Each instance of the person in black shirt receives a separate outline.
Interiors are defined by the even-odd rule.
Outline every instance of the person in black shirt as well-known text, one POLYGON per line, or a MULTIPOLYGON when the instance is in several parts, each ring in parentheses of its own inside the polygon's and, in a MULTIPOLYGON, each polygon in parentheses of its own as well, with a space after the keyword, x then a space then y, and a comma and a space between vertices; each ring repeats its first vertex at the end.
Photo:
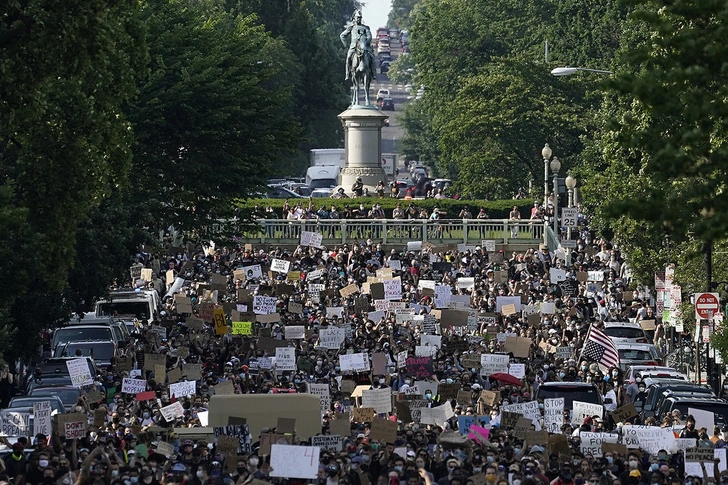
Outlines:
POLYGON ((690 438, 699 439, 699 435, 695 427, 695 418, 691 415, 687 415, 686 427, 680 432, 680 438, 690 438))

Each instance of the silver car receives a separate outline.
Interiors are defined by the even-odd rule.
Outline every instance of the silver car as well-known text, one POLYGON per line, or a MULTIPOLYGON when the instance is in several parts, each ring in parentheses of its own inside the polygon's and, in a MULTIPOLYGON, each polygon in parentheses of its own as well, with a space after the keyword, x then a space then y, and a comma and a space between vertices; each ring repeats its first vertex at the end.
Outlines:
POLYGON ((614 342, 618 352, 620 360, 620 367, 624 372, 630 367, 634 365, 649 366, 658 366, 662 365, 662 356, 655 346, 651 344, 621 343, 614 342))
POLYGON ((637 343, 648 344, 649 342, 648 338, 641 326, 637 323, 625 322, 605 322, 604 327, 604 332, 613 342, 618 343, 622 342, 627 343, 637 343))

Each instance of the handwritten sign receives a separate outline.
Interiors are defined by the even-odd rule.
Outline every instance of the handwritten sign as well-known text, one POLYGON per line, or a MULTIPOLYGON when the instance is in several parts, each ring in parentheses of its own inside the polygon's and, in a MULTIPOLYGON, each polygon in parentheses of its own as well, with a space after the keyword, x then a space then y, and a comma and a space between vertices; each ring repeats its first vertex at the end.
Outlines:
POLYGON ((147 381, 143 379, 139 379, 123 378, 122 383, 122 393, 127 393, 136 394, 141 393, 146 391, 146 387, 147 381))
POLYGON ((92 376, 86 358, 79 358, 77 359, 72 359, 65 362, 67 366, 73 387, 79 388, 84 386, 93 384, 94 381, 92 376))

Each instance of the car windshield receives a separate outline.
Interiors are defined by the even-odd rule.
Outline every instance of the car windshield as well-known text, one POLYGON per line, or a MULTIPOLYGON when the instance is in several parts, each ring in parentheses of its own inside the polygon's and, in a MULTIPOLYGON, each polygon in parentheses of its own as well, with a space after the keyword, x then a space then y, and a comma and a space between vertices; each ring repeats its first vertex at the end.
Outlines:
POLYGON ((601 404, 598 392, 596 388, 592 386, 589 387, 564 384, 556 386, 541 386, 538 390, 538 401, 550 398, 564 398, 564 405, 565 409, 572 409, 574 400, 575 401, 597 404, 601 404))
POLYGON ((98 361, 110 361, 114 356, 114 349, 113 344, 107 343, 74 343, 66 346, 63 351, 62 357, 77 356, 76 350, 80 350, 83 357, 91 357, 98 361))
POLYGON ((336 186, 336 179, 315 179, 310 182, 309 186, 313 189, 322 188, 332 188, 336 186))
POLYGON ((82 341, 83 340, 112 340, 112 330, 110 327, 98 328, 79 326, 74 326, 56 330, 54 337, 54 343, 57 345, 61 343, 82 341))
POLYGON ((117 300, 112 302, 106 302, 98 304, 98 312, 104 316, 127 315, 134 315, 141 320, 151 320, 149 313, 149 304, 144 301, 131 301, 117 300))
MULTIPOLYGON (((24 407, 33 408, 34 403, 48 401, 48 400, 43 397, 40 396, 36 397, 28 397, 14 398, 10 403, 9 408, 20 408, 24 407)), ((64 410, 58 406, 60 405, 56 401, 50 401, 52 413, 62 413, 64 410)))
POLYGON ((80 389, 64 388, 37 388, 31 392, 31 397, 42 396, 58 396, 64 404, 64 405, 73 404, 76 402, 80 394, 80 389))
POLYGON ((605 334, 610 337, 625 338, 640 338, 644 337, 644 332, 641 328, 627 327, 607 327, 603 330, 605 334))
POLYGON ((635 349, 618 349, 620 360, 646 361, 653 360, 653 358, 649 351, 645 350, 635 349))

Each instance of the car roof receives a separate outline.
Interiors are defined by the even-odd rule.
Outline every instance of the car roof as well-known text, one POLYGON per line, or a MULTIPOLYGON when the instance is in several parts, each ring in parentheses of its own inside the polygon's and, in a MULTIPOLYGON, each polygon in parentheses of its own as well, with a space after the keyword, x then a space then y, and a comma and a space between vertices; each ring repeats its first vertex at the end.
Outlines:
POLYGON ((720 403, 724 404, 728 404, 728 401, 715 397, 684 396, 676 395, 667 397, 666 400, 673 400, 677 402, 705 403, 710 404, 716 404, 720 403))
POLYGON ((637 323, 635 323, 627 321, 622 321, 624 322, 605 322, 604 324, 605 328, 612 327, 620 327, 643 328, 637 323))
MULTIPOLYGON (((68 346, 93 345, 104 344, 115 345, 114 341, 108 340, 95 339, 97 340, 85 340, 69 342, 64 345, 68 346)), ((64 358, 66 357, 61 357, 64 358)))
POLYGON ((652 348, 657 348, 652 344, 639 343, 623 342, 614 342, 615 346, 619 349, 629 349, 648 350, 652 348))
POLYGON ((547 382, 542 384, 538 387, 560 387, 565 386, 572 387, 595 388, 597 387, 594 383, 578 382, 547 382))
POLYGON ((678 370, 670 367, 662 366, 640 365, 634 365, 629 368, 635 372, 641 372, 654 370, 655 371, 668 372, 683 375, 678 370))

